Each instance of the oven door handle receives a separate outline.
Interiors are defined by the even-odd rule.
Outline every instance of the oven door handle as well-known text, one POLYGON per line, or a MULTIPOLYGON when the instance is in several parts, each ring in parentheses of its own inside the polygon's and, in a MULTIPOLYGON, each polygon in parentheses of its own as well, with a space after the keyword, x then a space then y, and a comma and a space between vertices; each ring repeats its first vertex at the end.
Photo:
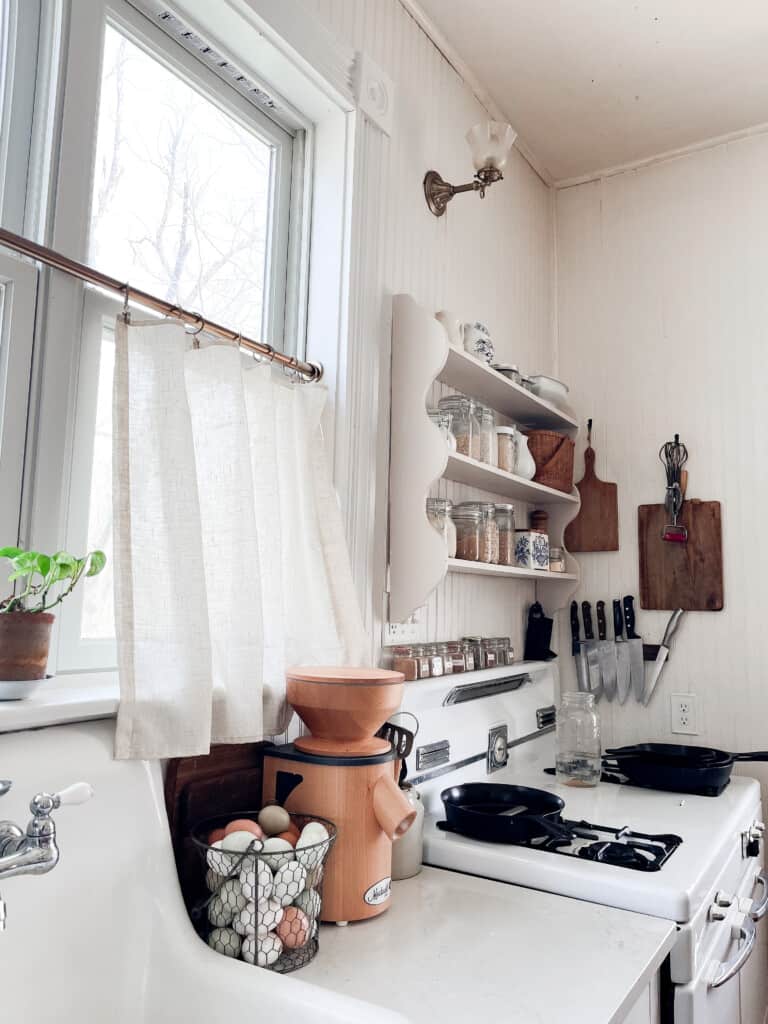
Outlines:
POLYGON ((720 964, 718 969, 714 976, 709 982, 708 987, 714 989, 722 986, 736 976, 749 959, 755 947, 757 933, 754 921, 748 916, 739 929, 739 937, 741 944, 738 952, 732 961, 720 964))
POLYGON ((764 871, 760 871, 756 876, 754 884, 762 886, 762 900, 758 903, 756 900, 752 905, 749 911, 749 915, 753 921, 758 921, 762 919, 768 911, 768 877, 764 871))

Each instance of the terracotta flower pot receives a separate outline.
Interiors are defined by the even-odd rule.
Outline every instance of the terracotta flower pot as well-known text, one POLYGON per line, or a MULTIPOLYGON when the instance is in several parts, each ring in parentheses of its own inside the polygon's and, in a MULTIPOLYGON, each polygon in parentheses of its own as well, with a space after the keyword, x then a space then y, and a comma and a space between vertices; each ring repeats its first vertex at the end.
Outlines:
POLYGON ((51 632, 55 617, 52 613, 43 613, 12 612, 0 614, 0 681, 27 681, 44 679, 46 675, 51 632))

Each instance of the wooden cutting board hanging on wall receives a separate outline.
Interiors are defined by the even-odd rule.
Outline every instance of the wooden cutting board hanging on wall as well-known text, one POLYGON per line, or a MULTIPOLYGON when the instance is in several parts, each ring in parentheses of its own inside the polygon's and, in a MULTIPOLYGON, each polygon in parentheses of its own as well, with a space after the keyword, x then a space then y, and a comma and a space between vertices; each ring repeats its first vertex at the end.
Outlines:
POLYGON ((581 507, 578 515, 566 528, 564 538, 566 549, 570 552, 614 551, 619 550, 617 484, 599 480, 595 472, 595 452, 591 445, 592 419, 588 423, 587 447, 584 454, 585 464, 584 477, 576 484, 581 496, 581 507))
POLYGON ((678 608, 688 611, 718 611, 724 608, 721 507, 718 501, 685 500, 679 520, 687 529, 687 543, 672 543, 661 540, 662 531, 668 520, 668 514, 662 504, 640 505, 638 511, 639 570, 640 576, 640 604, 645 609, 672 610, 678 608))

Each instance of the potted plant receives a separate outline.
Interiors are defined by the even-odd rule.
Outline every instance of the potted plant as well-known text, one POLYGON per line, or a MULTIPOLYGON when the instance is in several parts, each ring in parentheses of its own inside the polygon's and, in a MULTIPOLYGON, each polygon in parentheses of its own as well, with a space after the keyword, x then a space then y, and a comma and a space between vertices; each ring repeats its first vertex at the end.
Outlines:
POLYGON ((15 585, 15 593, 0 602, 0 682, 24 682, 44 679, 46 675, 51 631, 55 618, 51 611, 69 595, 83 576, 92 577, 101 572, 106 564, 106 556, 101 550, 92 551, 81 559, 63 551, 50 555, 15 547, 0 548, 0 557, 10 560, 12 570, 7 580, 15 585))

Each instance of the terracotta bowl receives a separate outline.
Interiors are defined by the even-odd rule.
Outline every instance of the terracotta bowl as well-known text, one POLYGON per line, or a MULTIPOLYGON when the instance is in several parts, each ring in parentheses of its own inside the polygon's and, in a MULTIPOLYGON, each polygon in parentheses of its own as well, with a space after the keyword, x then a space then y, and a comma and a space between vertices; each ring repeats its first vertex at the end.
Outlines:
POLYGON ((312 667, 289 669, 287 673, 287 699, 313 735, 295 740, 295 746, 301 750, 317 754, 343 756, 385 753, 391 745, 373 734, 401 704, 403 691, 404 674, 375 668, 312 667))

